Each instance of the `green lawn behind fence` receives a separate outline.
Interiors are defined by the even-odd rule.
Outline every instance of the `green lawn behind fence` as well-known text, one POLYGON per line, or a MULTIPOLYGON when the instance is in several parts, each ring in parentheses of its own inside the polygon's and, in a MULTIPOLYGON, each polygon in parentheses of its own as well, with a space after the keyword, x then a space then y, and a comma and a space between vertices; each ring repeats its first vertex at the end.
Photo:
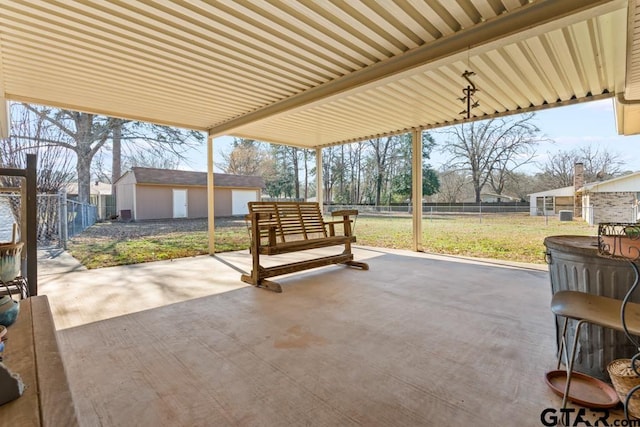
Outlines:
MULTIPOLYGON (((532 263, 544 263, 544 237, 554 235, 597 235, 597 228, 588 226, 583 220, 561 222, 555 217, 534 217, 524 214, 502 215, 478 215, 426 217, 423 221, 423 247, 426 252, 532 263)), ((208 253, 207 232, 197 231, 166 233, 139 237, 121 237, 117 239, 97 239, 79 238, 69 242, 69 251, 88 268, 95 268, 177 258, 199 255, 208 253)), ((403 249, 412 249, 412 219, 408 216, 359 216, 355 224, 355 233, 358 245, 403 249)), ((233 226, 216 227, 215 242, 216 251, 220 252, 247 249, 249 245, 249 237, 245 226, 233 226)))

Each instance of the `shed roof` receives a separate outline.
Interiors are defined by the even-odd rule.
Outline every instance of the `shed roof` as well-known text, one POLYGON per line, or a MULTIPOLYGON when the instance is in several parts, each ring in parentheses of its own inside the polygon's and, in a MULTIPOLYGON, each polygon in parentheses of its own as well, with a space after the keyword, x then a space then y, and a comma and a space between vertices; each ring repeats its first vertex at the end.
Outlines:
MULTIPOLYGON (((142 184, 181 185, 188 186, 207 186, 207 172, 201 172, 153 168, 137 167, 133 167, 129 173, 133 173, 137 184, 142 184)), ((214 182, 216 187, 253 188, 264 188, 264 181, 262 177, 256 176, 247 176, 217 173, 214 173, 214 182)))
MULTIPOLYGON (((303 147, 315 147, 464 122, 463 90, 470 83, 461 76, 465 70, 473 71, 479 105, 471 111, 472 120, 618 95, 617 114, 619 132, 634 133, 640 132, 640 106, 627 102, 640 99, 640 18, 636 0, 552 0, 388 1, 366 0, 355 2, 306 1, 274 2, 261 0, 130 2, 0 0, 0 98, 41 104, 208 131, 213 136, 224 134, 303 147)), ((4 102, 0 102, 0 135, 7 126, 4 102)))
POLYGON ((565 187, 543 191, 529 194, 530 197, 542 197, 546 196, 565 197, 574 195, 574 185, 565 187))

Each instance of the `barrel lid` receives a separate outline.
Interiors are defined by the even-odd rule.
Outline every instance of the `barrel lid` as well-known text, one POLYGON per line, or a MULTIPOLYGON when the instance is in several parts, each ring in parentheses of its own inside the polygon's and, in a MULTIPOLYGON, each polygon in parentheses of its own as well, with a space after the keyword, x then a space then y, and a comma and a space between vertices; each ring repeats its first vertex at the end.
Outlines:
POLYGON ((598 249, 598 240, 597 236, 564 235, 557 236, 549 236, 544 239, 544 245, 549 249, 561 250, 566 250, 570 249, 572 253, 581 253, 589 255, 597 255, 598 249))

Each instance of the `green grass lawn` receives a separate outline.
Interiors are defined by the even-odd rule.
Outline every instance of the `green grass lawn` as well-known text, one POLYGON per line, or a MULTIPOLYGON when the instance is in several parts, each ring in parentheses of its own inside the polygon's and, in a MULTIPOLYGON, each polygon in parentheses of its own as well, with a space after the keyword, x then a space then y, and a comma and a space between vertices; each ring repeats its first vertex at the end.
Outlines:
MULTIPOLYGON (((597 235, 597 228, 580 221, 561 222, 556 218, 531 217, 525 214, 515 215, 483 215, 481 220, 479 216, 443 216, 423 220, 423 250, 427 252, 533 263, 544 263, 544 238, 553 235, 597 235)), ((359 244, 402 249, 412 249, 412 241, 411 218, 397 218, 368 217, 358 218, 355 231, 359 244)))
MULTIPOLYGON (((423 219, 423 249, 427 252, 533 263, 544 263, 544 238, 553 235, 597 235, 597 228, 580 221, 561 222, 555 217, 534 217, 524 214, 496 215, 440 216, 423 219)), ((191 231, 170 233, 153 236, 113 239, 95 239, 79 238, 69 242, 69 251, 88 268, 96 268, 193 256, 208 253, 207 231, 191 231)), ((356 218, 355 233, 359 245, 404 249, 412 249, 412 222, 410 217, 363 216, 356 218)), ((247 249, 250 243, 246 228, 242 226, 216 227, 215 242, 216 252, 220 252, 247 249)))

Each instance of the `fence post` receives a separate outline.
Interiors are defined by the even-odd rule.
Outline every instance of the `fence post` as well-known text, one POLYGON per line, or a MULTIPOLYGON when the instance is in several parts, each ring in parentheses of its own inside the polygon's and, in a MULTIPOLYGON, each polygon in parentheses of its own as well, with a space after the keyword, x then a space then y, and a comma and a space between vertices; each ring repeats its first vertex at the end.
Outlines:
POLYGON ((60 239, 59 246, 66 251, 67 247, 68 230, 67 217, 67 208, 66 193, 65 189, 61 189, 59 193, 59 241, 60 239))

